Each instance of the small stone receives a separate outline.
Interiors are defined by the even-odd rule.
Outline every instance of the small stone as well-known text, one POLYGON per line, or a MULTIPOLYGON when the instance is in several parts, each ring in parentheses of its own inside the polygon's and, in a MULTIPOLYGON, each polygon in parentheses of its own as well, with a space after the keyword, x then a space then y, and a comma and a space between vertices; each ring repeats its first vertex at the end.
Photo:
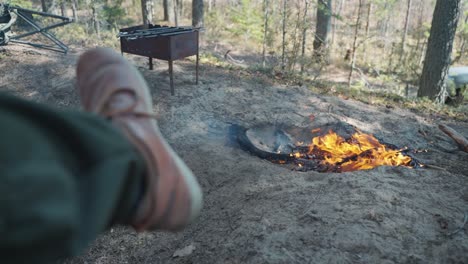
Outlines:
POLYGON ((194 245, 190 245, 181 249, 175 251, 172 257, 174 258, 181 257, 185 257, 190 255, 196 249, 194 245))

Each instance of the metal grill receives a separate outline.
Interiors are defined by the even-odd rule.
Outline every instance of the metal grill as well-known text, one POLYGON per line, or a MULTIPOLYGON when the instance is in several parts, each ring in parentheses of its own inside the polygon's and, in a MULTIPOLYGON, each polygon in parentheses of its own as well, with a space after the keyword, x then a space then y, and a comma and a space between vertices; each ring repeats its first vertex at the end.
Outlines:
POLYGON ((198 84, 199 52, 199 33, 198 29, 187 27, 173 27, 149 24, 151 25, 145 26, 141 25, 127 28, 120 29, 119 35, 121 46, 121 53, 126 53, 149 57, 149 69, 153 70, 153 58, 168 61, 170 81, 171 94, 174 95, 173 61, 196 55, 196 84, 198 84))

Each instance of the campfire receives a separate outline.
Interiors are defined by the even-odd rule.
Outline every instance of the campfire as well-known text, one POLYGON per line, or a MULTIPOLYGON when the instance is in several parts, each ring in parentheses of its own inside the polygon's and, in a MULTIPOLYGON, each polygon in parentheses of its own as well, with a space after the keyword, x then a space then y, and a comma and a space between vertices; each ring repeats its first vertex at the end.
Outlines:
POLYGON ((336 170, 341 172, 371 169, 380 166, 401 166, 414 167, 412 158, 403 153, 408 149, 394 149, 379 142, 373 135, 357 132, 351 136, 351 138, 346 140, 331 130, 325 135, 314 137, 309 145, 304 148, 297 146, 297 151, 288 155, 295 158, 295 161, 299 167, 310 166, 312 161, 312 167, 319 165, 332 171, 336 170), (318 159, 320 164, 316 164, 318 159))
POLYGON ((364 133, 355 128, 348 125, 343 131, 343 125, 339 125, 338 128, 339 133, 331 128, 326 129, 318 128, 311 130, 309 133, 311 139, 307 141, 295 141, 291 135, 283 130, 271 127, 251 129, 241 129, 238 135, 238 141, 242 147, 255 155, 275 163, 289 165, 293 165, 293 169, 303 171, 315 170, 321 172, 345 172, 359 170, 368 170, 380 166, 403 166, 413 168, 422 167, 422 165, 409 154, 416 151, 405 148, 398 148, 397 146, 383 142, 372 135, 364 133))

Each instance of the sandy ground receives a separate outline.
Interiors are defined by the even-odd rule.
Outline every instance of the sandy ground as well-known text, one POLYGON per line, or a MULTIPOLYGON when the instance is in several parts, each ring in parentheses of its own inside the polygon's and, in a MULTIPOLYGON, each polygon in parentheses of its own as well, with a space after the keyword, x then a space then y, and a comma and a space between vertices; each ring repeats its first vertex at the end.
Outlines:
MULTIPOLYGON (((238 71, 201 65, 200 85, 194 86, 194 61, 179 61, 175 63, 176 96, 170 96, 166 62, 157 62, 153 71, 146 70, 146 58, 126 56, 138 66, 151 87, 155 110, 160 114, 159 124, 164 135, 198 177, 205 195, 204 209, 198 221, 181 233, 154 232, 138 234, 127 228, 117 227, 99 237, 89 250, 68 263, 468 263, 468 226, 454 235, 448 235, 460 226, 468 209, 468 153, 454 150, 457 146, 436 127, 439 123, 448 124, 468 137, 468 122, 455 123, 440 116, 428 116, 393 107, 377 107, 350 100, 314 94, 306 88, 276 85, 272 80, 238 71), (258 158, 243 151, 228 137, 230 124, 237 124, 247 127, 270 124, 305 127, 310 125, 309 115, 314 115, 317 125, 338 121, 346 122, 396 145, 429 150, 415 156, 423 163, 436 165, 442 169, 413 169, 397 167, 381 167, 376 169, 338 174, 294 171, 258 158)), ((0 50, 0 91, 9 91, 25 98, 64 108, 78 108, 78 101, 74 88, 74 65, 81 50, 72 51, 66 56, 12 45, 0 50)))

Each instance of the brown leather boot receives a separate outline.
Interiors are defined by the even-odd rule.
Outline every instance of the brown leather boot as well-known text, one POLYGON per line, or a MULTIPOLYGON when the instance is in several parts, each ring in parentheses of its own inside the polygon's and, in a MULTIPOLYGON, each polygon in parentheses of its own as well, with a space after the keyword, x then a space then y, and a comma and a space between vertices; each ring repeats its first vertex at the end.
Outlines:
POLYGON ((146 82, 137 70, 128 62, 116 53, 109 49, 98 48, 88 51, 80 57, 77 68, 77 74, 78 88, 82 104, 85 110, 110 118, 113 123, 127 138, 135 147, 145 159, 147 166, 147 174, 145 178, 146 191, 136 213, 132 219, 132 226, 138 231, 158 229, 169 230, 178 230, 190 223, 199 213, 202 206, 202 193, 196 179, 190 170, 172 149, 162 136, 158 128, 153 111, 153 105, 146 82))

